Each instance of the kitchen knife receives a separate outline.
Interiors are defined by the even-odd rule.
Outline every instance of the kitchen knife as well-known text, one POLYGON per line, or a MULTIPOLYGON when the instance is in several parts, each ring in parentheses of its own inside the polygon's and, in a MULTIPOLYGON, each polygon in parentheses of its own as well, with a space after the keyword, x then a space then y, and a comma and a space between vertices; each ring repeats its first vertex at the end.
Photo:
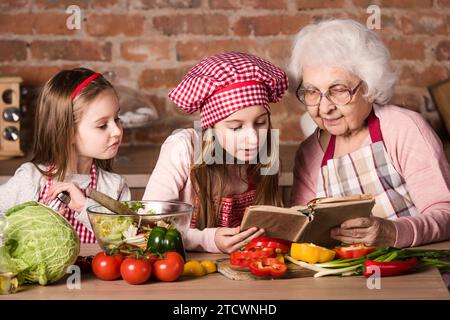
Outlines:
POLYGON ((112 198, 105 194, 87 187, 86 192, 86 196, 92 199, 102 205, 106 208, 114 212, 114 213, 128 215, 134 215, 137 213, 126 206, 120 202, 112 198))

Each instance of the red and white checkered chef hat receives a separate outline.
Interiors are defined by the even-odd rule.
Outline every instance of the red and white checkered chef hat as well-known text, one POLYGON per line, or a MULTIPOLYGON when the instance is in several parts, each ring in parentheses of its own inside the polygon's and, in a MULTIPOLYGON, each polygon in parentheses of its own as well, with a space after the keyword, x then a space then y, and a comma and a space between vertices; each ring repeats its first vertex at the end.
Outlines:
POLYGON ((178 86, 169 93, 169 98, 187 113, 193 113, 200 108, 201 128, 207 128, 226 118, 233 113, 246 107, 260 105, 269 110, 269 102, 273 103, 278 102, 288 87, 288 79, 285 72, 271 63, 258 57, 245 53, 231 52, 205 58, 191 69, 178 86))

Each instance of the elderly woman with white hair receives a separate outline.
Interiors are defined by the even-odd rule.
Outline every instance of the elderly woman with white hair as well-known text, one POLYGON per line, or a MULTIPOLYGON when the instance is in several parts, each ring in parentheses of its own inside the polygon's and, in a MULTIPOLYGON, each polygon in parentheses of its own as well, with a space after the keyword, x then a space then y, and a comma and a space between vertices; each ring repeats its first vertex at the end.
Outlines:
POLYGON ((371 217, 348 220, 330 231, 333 238, 346 243, 364 243, 368 245, 406 247, 450 239, 450 167, 443 151, 442 143, 424 119, 417 113, 388 103, 394 91, 396 77, 391 68, 389 52, 375 33, 356 21, 348 20, 329 20, 306 26, 296 35, 290 65, 290 71, 299 84, 296 93, 298 98, 306 107, 308 112, 318 126, 317 130, 301 144, 296 154, 292 195, 292 204, 304 204, 316 197, 344 196, 367 193, 374 194, 376 201, 371 217))

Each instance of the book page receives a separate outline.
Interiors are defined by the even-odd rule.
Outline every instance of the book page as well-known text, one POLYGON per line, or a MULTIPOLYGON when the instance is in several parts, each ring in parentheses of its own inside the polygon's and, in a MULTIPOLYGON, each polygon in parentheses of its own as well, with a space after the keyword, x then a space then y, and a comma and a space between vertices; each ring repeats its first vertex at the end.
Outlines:
POLYGON ((358 196, 360 200, 354 200, 356 197, 334 198, 333 202, 325 201, 328 199, 322 199, 318 202, 310 207, 304 206, 296 206, 289 208, 284 208, 273 206, 268 206, 260 205, 247 208, 242 221, 241 226, 243 230, 253 227, 263 228, 266 232, 266 236, 285 239, 290 241, 299 242, 310 242, 320 246, 332 247, 340 243, 330 237, 330 230, 347 220, 360 217, 369 217, 375 202, 373 196, 362 197, 358 196))
POLYGON ((313 218, 298 240, 300 242, 310 242, 320 246, 331 247, 338 245, 339 241, 335 240, 330 237, 330 230, 347 220, 362 217, 369 217, 375 202, 374 200, 350 202, 335 204, 327 204, 317 205, 313 214, 313 218))

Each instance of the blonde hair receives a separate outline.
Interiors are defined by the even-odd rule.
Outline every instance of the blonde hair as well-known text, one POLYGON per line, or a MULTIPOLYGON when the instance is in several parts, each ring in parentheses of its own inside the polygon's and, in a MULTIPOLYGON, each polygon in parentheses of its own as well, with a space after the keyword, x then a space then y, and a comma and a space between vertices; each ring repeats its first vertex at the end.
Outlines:
POLYGON ((217 227, 219 223, 221 203, 216 201, 222 198, 224 189, 229 182, 227 174, 227 166, 247 166, 247 177, 241 177, 244 182, 247 178, 251 178, 256 187, 256 192, 255 205, 260 204, 282 206, 278 183, 278 170, 273 174, 261 175, 262 169, 272 166, 275 161, 279 161, 278 150, 271 150, 271 132, 270 115, 269 118, 269 130, 267 130, 267 149, 269 160, 267 164, 263 164, 259 162, 255 164, 226 164, 225 158, 222 164, 207 164, 204 160, 214 153, 213 127, 203 129, 202 133, 204 138, 201 142, 201 151, 197 156, 201 158, 195 160, 190 170, 190 177, 195 196, 195 201, 197 209, 196 228, 201 229, 213 227, 217 227))
MULTIPOLYGON (((101 93, 110 90, 115 94, 117 94, 109 81, 102 77, 98 77, 87 84, 77 95, 72 102, 71 96, 77 86, 95 72, 85 68, 76 68, 71 70, 63 70, 51 78, 44 86, 40 94, 38 102, 38 109, 36 113, 35 123, 33 151, 31 160, 42 174, 51 178, 56 177, 58 181, 63 181, 66 175, 68 164, 70 163, 73 153, 73 149, 74 135, 76 131, 76 127, 81 118, 84 107, 90 103, 101 93), (42 169, 37 165, 46 165, 47 169, 42 169)), ((112 171, 112 159, 104 160, 93 159, 96 166, 107 171, 112 171)))
POLYGON ((388 103, 393 94, 397 77, 391 65, 389 52, 377 34, 358 22, 348 19, 335 19, 322 21, 316 24, 311 24, 301 29, 295 37, 289 67, 290 73, 298 83, 302 78, 302 70, 304 66, 312 66, 322 64, 341 68, 354 74, 364 81, 367 90, 365 97, 375 103, 382 105, 388 103))

